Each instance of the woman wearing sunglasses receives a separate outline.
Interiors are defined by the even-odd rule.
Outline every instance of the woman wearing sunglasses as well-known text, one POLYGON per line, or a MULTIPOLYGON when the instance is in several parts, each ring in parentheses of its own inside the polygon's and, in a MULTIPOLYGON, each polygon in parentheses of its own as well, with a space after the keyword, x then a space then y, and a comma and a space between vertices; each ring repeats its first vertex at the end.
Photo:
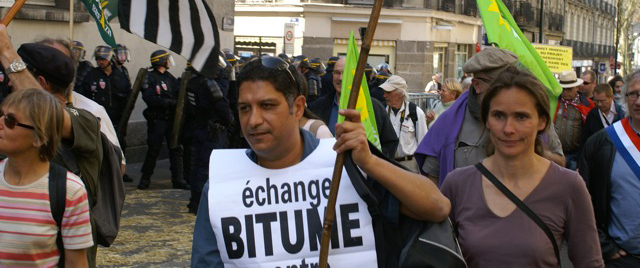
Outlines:
POLYGON ((0 162, 0 267, 63 267, 62 263, 59 264, 61 253, 64 253, 64 267, 87 267, 86 248, 93 245, 89 220, 89 208, 85 188, 81 180, 70 172, 66 172, 66 200, 61 225, 61 233, 64 252, 59 252, 56 242, 58 231, 57 224, 52 215, 49 192, 49 181, 50 159, 54 156, 59 145, 63 124, 63 111, 57 99, 48 93, 37 88, 13 92, 0 104, 0 153, 8 157, 0 162))

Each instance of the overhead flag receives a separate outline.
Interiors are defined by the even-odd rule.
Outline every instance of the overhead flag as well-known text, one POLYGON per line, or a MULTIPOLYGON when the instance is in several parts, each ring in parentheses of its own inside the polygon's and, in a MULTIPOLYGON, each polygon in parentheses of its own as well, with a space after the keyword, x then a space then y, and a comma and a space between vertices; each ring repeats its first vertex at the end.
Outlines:
MULTIPOLYGON (((381 145, 374 112, 367 81, 363 75, 356 108, 361 114, 361 119, 366 131, 367 139, 381 151, 381 145)), ((352 85, 354 78, 358 60, 359 54, 353 31, 352 31, 349 41, 345 66, 343 73, 342 86, 339 109, 346 109, 348 103, 352 85)), ((344 116, 339 115, 338 120, 339 123, 345 120, 344 116)))
POLYGON ((122 29, 166 48, 188 59, 194 68, 206 76, 213 77, 219 64, 219 37, 218 28, 212 12, 204 0, 119 0, 119 10, 118 14, 120 23, 122 29))
MULTIPOLYGON (((551 111, 555 111, 557 106, 557 98, 563 90, 544 61, 518 27, 508 9, 501 0, 476 0, 484 26, 486 30, 489 43, 494 44, 500 48, 508 50, 517 55, 521 64, 529 69, 547 88, 551 111)), ((552 113, 552 118, 556 114, 552 113)))
POLYGON ((109 24, 110 17, 105 14, 105 9, 103 9, 103 2, 108 2, 103 0, 102 1, 96 0, 81 0, 86 7, 89 13, 93 17, 96 22, 99 31, 102 38, 105 43, 112 47, 116 47, 116 44, 112 29, 109 24))
POLYGON ((103 8, 105 16, 109 22, 113 19, 118 16, 118 8, 119 0, 100 0, 102 8, 103 8))

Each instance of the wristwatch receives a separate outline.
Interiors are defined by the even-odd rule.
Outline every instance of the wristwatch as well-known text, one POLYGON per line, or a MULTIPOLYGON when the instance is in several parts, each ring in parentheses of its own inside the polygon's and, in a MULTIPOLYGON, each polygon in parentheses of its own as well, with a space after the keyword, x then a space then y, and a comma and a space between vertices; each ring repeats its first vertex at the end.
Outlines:
POLYGON ((20 59, 17 59, 13 61, 6 70, 7 75, 13 73, 19 72, 24 70, 28 66, 26 66, 25 62, 20 59))

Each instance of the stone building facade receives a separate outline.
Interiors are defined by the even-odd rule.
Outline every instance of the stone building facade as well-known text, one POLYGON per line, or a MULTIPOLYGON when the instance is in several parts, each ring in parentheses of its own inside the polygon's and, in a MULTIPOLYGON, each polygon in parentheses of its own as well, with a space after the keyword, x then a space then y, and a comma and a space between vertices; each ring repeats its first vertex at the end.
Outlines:
MULTIPOLYGON (((445 78, 460 78, 463 74, 461 68, 465 61, 474 54, 481 35, 481 21, 477 16, 477 9, 475 1, 465 0, 418 1, 414 0, 386 0, 384 4, 371 48, 369 62, 374 67, 385 62, 390 64, 392 72, 406 79, 411 92, 422 92, 434 73, 442 73, 445 78)), ((259 54, 263 53, 275 55, 285 52, 284 27, 285 23, 295 23, 294 49, 287 54, 294 55, 303 54, 310 58, 318 57, 325 60, 332 56, 344 55, 351 31, 355 31, 356 39, 360 39, 357 28, 366 27, 372 7, 373 0, 357 0, 335 1, 326 0, 302 2, 295 0, 289 1, 237 0, 236 5, 235 29, 236 43, 235 52, 239 55, 259 54)))

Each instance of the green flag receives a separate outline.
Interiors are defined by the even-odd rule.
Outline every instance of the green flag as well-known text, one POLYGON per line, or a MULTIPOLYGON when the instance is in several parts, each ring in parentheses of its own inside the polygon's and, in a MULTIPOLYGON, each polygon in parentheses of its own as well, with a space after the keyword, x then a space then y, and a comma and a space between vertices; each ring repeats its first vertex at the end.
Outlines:
MULTIPOLYGON (((381 151, 381 146, 375 118, 375 116, 367 83, 365 77, 363 76, 357 103, 356 108, 361 114, 361 120, 366 131, 367 139, 381 151)), ((349 41, 345 67, 343 73, 342 86, 339 109, 346 109, 348 103, 352 85, 357 65, 359 54, 353 31, 352 31, 349 41)), ((344 116, 339 115, 338 120, 339 123, 344 121, 344 116)))
POLYGON ((108 23, 109 17, 108 15, 107 17, 103 8, 103 4, 108 4, 108 1, 92 0, 81 0, 87 8, 89 13, 95 20, 99 31, 102 38, 105 43, 112 47, 116 46, 115 38, 114 38, 112 29, 108 23))
POLYGON ((538 53, 523 34, 515 22, 508 9, 501 0, 476 0, 484 26, 486 30, 489 43, 494 44, 500 48, 508 50, 517 55, 520 63, 529 69, 546 87, 550 102, 551 114, 553 119, 557 105, 557 98, 563 90, 548 67, 538 53))
POLYGON ((102 6, 104 11, 105 16, 109 22, 113 19, 118 16, 118 10, 119 0, 100 0, 102 6))

